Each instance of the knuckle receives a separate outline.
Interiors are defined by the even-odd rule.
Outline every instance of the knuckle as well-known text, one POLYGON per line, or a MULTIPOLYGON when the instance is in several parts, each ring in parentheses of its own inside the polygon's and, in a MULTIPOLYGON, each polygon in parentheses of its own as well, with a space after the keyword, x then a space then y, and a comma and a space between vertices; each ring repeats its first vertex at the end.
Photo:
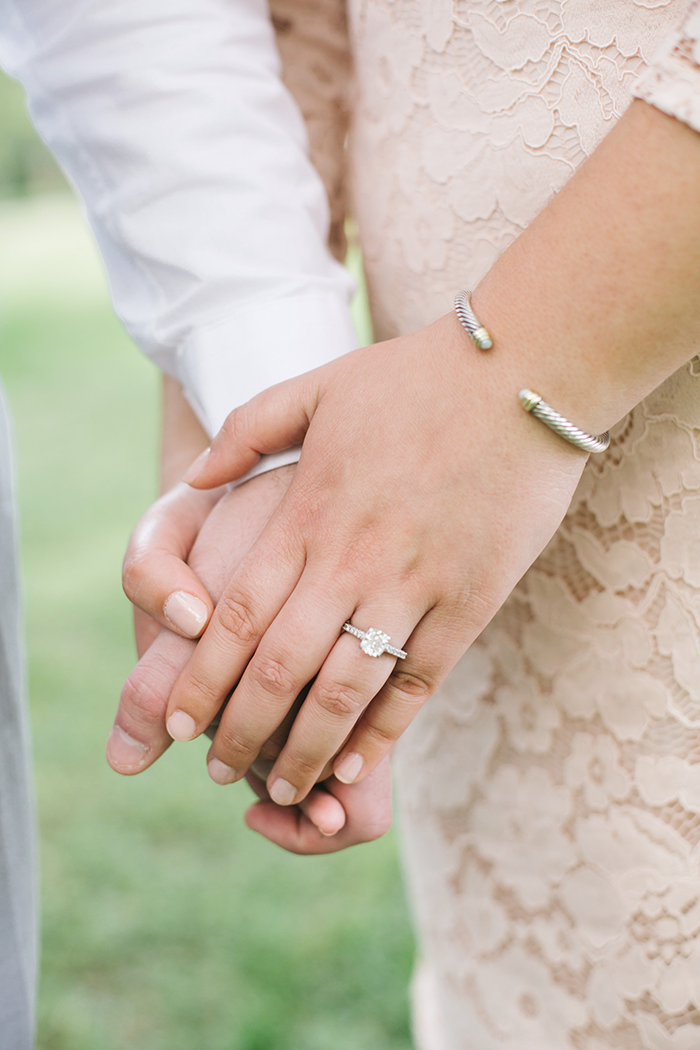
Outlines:
POLYGON ((258 627, 250 607, 245 601, 233 595, 224 594, 219 601, 216 610, 218 620, 221 627, 225 633, 233 635, 244 645, 251 645, 257 641, 259 634, 258 627))
POLYGON ((370 739, 374 745, 372 752, 377 755, 382 756, 395 744, 403 731, 403 726, 398 727, 387 724, 386 725, 367 719, 363 720, 362 728, 366 738, 370 739))
POLYGON ((150 724, 157 721, 162 721, 167 707, 168 696, 149 678, 142 675, 137 667, 127 679, 121 692, 121 703, 131 716, 150 724))
POLYGON ((221 428, 220 435, 230 442, 236 444, 245 442, 248 431, 248 418, 247 406, 243 405, 236 408, 227 416, 221 428))
POLYGON ((286 756, 285 768, 288 768, 288 773, 282 772, 282 774, 299 788, 307 784, 311 786, 314 782, 321 767, 318 758, 300 751, 295 750, 286 756))
POLYGON ((250 740, 246 740, 238 727, 225 726, 222 722, 216 734, 216 753, 229 760, 235 768, 255 758, 258 750, 250 740))
POLYGON ((124 560, 122 572, 122 584, 124 592, 129 599, 133 604, 137 604, 146 577, 145 562, 145 557, 143 553, 136 554, 131 552, 124 560))
POLYGON ((403 701, 416 706, 422 705, 435 691, 439 683, 437 678, 428 673, 418 673, 397 668, 391 674, 388 682, 389 686, 399 697, 403 701))
POLYGON ((299 691, 293 675, 282 660, 271 657, 263 656, 258 657, 251 663, 249 671, 253 684, 257 686, 265 692, 276 697, 286 697, 299 691))
POLYGON ((202 717, 216 712, 210 711, 215 700, 219 703, 223 699, 222 690, 217 687, 209 674, 207 665, 203 662, 196 659, 198 655, 195 649, 195 657, 178 682, 175 691, 179 701, 183 697, 187 697, 188 710, 201 712, 202 717))
POLYGON ((336 718, 356 717, 366 706, 367 700, 359 691, 352 687, 338 684, 320 685, 316 695, 316 703, 326 713, 336 718))

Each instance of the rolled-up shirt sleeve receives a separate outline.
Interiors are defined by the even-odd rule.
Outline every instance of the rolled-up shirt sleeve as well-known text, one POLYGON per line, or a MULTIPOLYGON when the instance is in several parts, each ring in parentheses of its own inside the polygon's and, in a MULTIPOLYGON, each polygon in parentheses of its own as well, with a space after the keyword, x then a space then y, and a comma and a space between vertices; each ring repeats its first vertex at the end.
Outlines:
POLYGON ((179 380, 205 429, 213 435, 231 409, 273 384, 329 361, 357 345, 348 306, 353 288, 350 276, 327 250, 328 205, 324 188, 309 160, 303 119, 281 80, 279 59, 266 4, 260 0, 5 0, 0 7, 0 62, 24 85, 34 123, 82 197, 106 266, 115 308, 135 341, 161 368, 179 380))

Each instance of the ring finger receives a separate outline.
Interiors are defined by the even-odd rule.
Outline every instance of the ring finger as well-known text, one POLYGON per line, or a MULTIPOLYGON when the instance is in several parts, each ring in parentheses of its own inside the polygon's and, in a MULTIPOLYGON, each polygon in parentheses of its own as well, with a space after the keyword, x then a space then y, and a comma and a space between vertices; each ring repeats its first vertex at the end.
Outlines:
POLYGON ((324 602, 319 601, 316 588, 302 579, 302 583, 274 620, 251 659, 221 716, 221 720, 208 755, 209 775, 219 784, 231 783, 241 778, 255 759, 264 743, 270 739, 316 674, 337 642, 337 625, 348 611, 348 605, 328 591, 324 602))
POLYGON ((397 602, 360 606, 352 616, 351 626, 363 633, 363 639, 344 631, 331 650, 294 723, 287 741, 268 778, 268 788, 274 801, 283 806, 298 803, 312 787, 326 764, 344 744, 353 727, 375 695, 381 690, 400 658, 386 651, 386 645, 400 649, 421 617, 422 610, 405 608, 397 615, 397 602))

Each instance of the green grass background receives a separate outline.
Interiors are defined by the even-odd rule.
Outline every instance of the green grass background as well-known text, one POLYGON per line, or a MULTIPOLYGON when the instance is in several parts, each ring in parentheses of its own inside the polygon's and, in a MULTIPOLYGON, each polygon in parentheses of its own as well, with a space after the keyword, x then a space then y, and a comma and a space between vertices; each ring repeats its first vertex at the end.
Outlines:
POLYGON ((123 680, 134 662, 129 606, 120 589, 120 561, 131 527, 155 495, 158 375, 130 343, 111 313, 98 263, 73 201, 61 194, 0 203, 0 368, 14 413, 19 467, 31 698, 41 839, 43 903, 43 959, 39 1014, 39 1050, 373 1050, 408 1050, 410 1044, 406 996, 413 951, 393 836, 328 858, 298 858, 284 853, 244 828, 241 815, 250 798, 246 786, 219 789, 206 777, 203 744, 176 745, 150 770, 136 778, 120 778, 105 765, 103 748, 123 680))

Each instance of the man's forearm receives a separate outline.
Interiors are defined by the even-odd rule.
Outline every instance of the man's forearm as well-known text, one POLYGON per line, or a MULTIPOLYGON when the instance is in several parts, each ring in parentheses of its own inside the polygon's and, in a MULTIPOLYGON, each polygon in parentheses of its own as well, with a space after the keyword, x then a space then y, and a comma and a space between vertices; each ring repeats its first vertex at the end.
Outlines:
POLYGON ((160 460, 160 495, 170 490, 180 479, 194 459, 207 447, 209 440, 207 435, 186 399, 180 384, 170 376, 164 374, 162 385, 162 418, 160 460))

